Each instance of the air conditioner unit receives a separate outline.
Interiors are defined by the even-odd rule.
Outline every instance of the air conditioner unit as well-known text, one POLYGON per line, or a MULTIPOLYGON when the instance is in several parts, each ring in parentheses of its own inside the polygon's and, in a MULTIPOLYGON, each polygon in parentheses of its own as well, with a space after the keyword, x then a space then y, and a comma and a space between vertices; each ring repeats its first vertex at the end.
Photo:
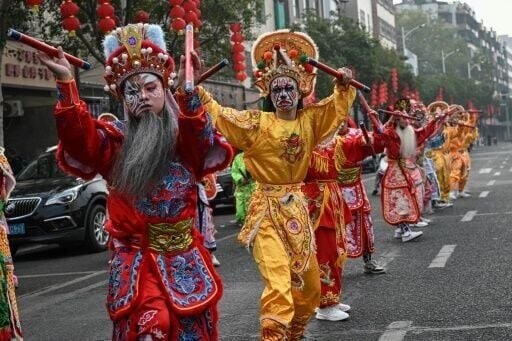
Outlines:
POLYGON ((18 100, 5 100, 3 104, 3 116, 8 118, 11 117, 20 117, 24 115, 23 107, 22 105, 22 101, 18 100))

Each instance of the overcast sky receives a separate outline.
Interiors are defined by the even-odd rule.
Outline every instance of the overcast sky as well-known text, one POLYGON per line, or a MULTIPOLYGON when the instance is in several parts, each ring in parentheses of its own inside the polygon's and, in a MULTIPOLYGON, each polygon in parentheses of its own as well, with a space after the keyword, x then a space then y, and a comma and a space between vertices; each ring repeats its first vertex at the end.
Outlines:
MULTIPOLYGON (((475 11, 475 15, 478 21, 483 20, 483 24, 488 28, 492 28, 496 31, 498 35, 508 35, 512 37, 512 0, 462 0, 458 2, 465 2, 475 11)), ((395 4, 403 2, 400 0, 393 0, 395 4)), ((447 0, 447 2, 454 2, 456 1, 447 0)))

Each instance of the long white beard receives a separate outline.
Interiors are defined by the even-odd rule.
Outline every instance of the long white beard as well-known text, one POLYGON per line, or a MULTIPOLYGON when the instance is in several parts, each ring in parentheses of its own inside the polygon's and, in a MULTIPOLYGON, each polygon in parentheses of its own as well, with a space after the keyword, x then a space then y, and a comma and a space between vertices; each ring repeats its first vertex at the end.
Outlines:
POLYGON ((401 141, 400 152, 401 157, 408 158, 414 156, 416 152, 417 143, 416 142, 416 135, 414 129, 409 125, 402 129, 398 126, 395 128, 396 132, 400 138, 401 141))

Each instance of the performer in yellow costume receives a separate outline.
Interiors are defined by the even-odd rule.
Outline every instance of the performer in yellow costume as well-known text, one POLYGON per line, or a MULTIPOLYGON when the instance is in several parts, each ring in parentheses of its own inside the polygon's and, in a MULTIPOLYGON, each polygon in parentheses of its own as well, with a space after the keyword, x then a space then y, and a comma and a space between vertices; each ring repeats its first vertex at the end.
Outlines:
MULTIPOLYGON (((464 135, 465 129, 463 126, 458 124, 463 114, 455 114, 447 121, 451 128, 449 132, 450 137, 449 144, 451 163, 450 182, 450 199, 455 200, 458 196, 459 183, 465 175, 467 171, 467 160, 463 157, 464 135)), ((460 112, 464 113, 464 108, 459 105, 451 105, 450 109, 456 106, 460 108, 460 112)))
POLYGON ((467 192, 465 188, 469 178, 469 174, 471 169, 471 160, 469 152, 470 146, 479 138, 478 131, 476 126, 477 116, 468 112, 465 112, 462 116, 462 123, 466 125, 462 127, 463 131, 463 143, 462 147, 460 151, 461 157, 464 161, 466 165, 466 169, 465 173, 461 175, 458 186, 458 197, 469 197, 470 195, 468 191, 467 192))
MULTIPOLYGON (((440 202, 438 202, 433 206, 440 209, 454 205, 450 202, 450 183, 451 161, 449 151, 449 141, 451 128, 449 128, 445 125, 443 129, 438 134, 433 136, 430 140, 430 146, 431 150, 429 154, 435 164, 436 174, 440 189, 440 202)), ((447 111, 449 107, 448 103, 441 101, 437 101, 430 104, 427 108, 427 110, 431 116, 439 115, 447 111)))
POLYGON ((201 101, 215 120, 217 128, 233 146, 244 151, 246 167, 258 184, 250 202, 246 221, 238 239, 247 246, 253 245, 253 255, 265 283, 265 288, 261 297, 260 318, 262 340, 299 340, 303 335, 305 326, 319 304, 320 290, 319 270, 315 254, 314 235, 301 185, 306 175, 314 147, 335 131, 346 118, 355 96, 355 89, 347 85, 351 78, 351 71, 345 68, 339 70, 344 76, 336 83, 333 95, 315 104, 302 108, 302 99, 312 93, 316 75, 309 65, 301 66, 300 61, 307 57, 318 58, 317 47, 309 36, 302 33, 280 30, 262 35, 254 44, 252 51, 253 65, 257 65, 255 85, 260 89, 265 99, 265 111, 253 110, 240 111, 220 106, 204 89, 200 93, 201 101))

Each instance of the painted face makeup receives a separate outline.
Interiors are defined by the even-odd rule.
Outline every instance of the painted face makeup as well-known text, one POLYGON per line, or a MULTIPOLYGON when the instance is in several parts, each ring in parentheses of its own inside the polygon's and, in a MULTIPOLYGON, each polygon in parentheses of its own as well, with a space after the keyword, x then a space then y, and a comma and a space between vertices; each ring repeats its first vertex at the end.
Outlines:
POLYGON ((284 111, 288 111, 292 109, 297 107, 299 99, 299 94, 297 84, 295 80, 289 77, 283 76, 275 78, 271 83, 270 86, 271 93, 270 94, 272 102, 275 108, 284 111))
POLYGON ((153 112, 158 114, 162 112, 165 102, 164 90, 160 79, 155 75, 148 73, 139 73, 127 79, 124 85, 124 92, 123 90, 125 104, 130 114, 136 117, 139 117, 146 112, 153 112))

